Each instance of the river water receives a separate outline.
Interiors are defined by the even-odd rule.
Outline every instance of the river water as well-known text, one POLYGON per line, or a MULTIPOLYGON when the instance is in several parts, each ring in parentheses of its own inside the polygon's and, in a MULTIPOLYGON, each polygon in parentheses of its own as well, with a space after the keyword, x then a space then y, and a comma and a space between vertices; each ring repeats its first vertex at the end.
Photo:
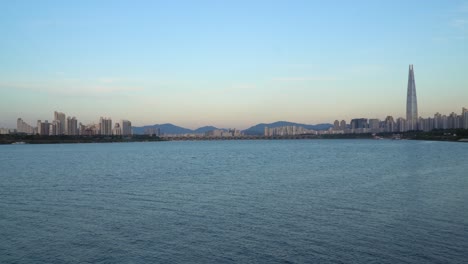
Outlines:
POLYGON ((372 140, 277 140, 273 141, 228 141, 29 145, 14 145, 0 146, 0 263, 468 263, 468 144, 445 142, 372 140))

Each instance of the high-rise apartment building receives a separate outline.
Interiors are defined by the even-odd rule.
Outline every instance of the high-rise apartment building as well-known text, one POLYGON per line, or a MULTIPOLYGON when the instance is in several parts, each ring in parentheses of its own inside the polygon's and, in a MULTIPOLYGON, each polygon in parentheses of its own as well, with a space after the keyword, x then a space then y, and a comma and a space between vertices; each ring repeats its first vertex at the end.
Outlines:
POLYGON ((407 92, 406 118, 407 124, 407 130, 418 130, 417 124, 418 122, 418 115, 417 100, 414 73, 413 65, 411 64, 409 67, 408 83, 407 92))
POLYGON ((468 109, 466 108, 462 108, 462 119, 463 127, 464 129, 468 129, 468 109))
MULTIPOLYGON (((153 127, 149 128, 145 128, 144 130, 144 134, 146 135, 155 136, 159 136, 161 135, 160 128, 156 128, 153 127)), ((265 131, 266 130, 269 128, 265 127, 265 131)))
POLYGON ((336 120, 334 121, 333 130, 340 130, 340 125, 339 120, 336 120))
POLYGON ((407 121, 403 118, 398 118, 396 122, 396 131, 400 132, 404 132, 407 131, 407 121))
POLYGON ((434 113, 434 129, 442 129, 443 124, 442 123, 442 116, 438 111, 435 115, 434 113))
POLYGON ((392 116, 387 116, 384 122, 384 132, 394 132, 395 130, 395 122, 392 116))
POLYGON ((132 135, 132 126, 130 121, 128 120, 121 120, 121 125, 122 135, 124 136, 128 136, 132 135))
POLYGON ((441 121, 442 127, 440 128, 444 129, 447 129, 448 127, 448 117, 446 115, 442 115, 441 119, 442 123, 441 121))
POLYGON ((115 123, 115 125, 112 131, 112 134, 116 136, 121 136, 122 134, 122 129, 119 123, 117 123, 119 122, 115 123))
POLYGON ((22 118, 18 118, 17 121, 17 131, 18 133, 33 134, 35 133, 35 131, 34 127, 33 127, 22 120, 22 118))
POLYGON ((100 126, 100 135, 112 135, 112 120, 111 118, 107 118, 101 117, 100 120, 99 124, 100 126))
POLYGON ((432 131, 430 130, 434 129, 434 125, 435 123, 433 118, 427 117, 429 118, 424 118, 420 117, 418 121, 418 129, 424 131, 432 131))
POLYGON ((340 129, 344 131, 345 129, 346 131, 346 121, 344 120, 343 119, 340 123, 340 129))
POLYGON ((57 135, 57 123, 55 120, 51 123, 49 123, 49 135, 52 136, 57 135))
MULTIPOLYGON (((284 126, 280 127, 271 128, 265 127, 264 130, 264 136, 290 136, 294 135, 311 134, 316 134, 316 131, 306 129, 300 126, 284 126)), ((212 133, 208 134, 205 135, 209 136, 217 136, 212 133)), ((209 131, 211 132, 215 131, 214 129, 213 131, 209 131)), ((221 135, 223 135, 222 132, 221 135)))
POLYGON ((355 118, 357 119, 352 119, 350 125, 351 123, 351 129, 355 130, 358 129, 364 129, 368 128, 368 119, 364 118, 355 118))
POLYGON ((446 128, 450 129, 454 129, 458 128, 458 117, 456 113, 454 112, 452 112, 448 117, 447 119, 448 127, 446 128))
POLYGON ((78 123, 76 118, 74 117, 67 117, 66 122, 66 134, 69 135, 78 135, 78 123))
POLYGON ((37 133, 40 135, 49 135, 49 132, 50 126, 47 120, 44 121, 46 122, 41 122, 41 120, 38 120, 37 123, 37 133))
POLYGON ((60 122, 60 126, 59 124, 56 128, 56 134, 59 135, 65 134, 66 130, 66 116, 64 113, 55 111, 54 114, 54 121, 56 121, 60 122))
POLYGON ((371 132, 376 133, 380 132, 380 120, 378 119, 369 119, 368 121, 368 125, 371 132))

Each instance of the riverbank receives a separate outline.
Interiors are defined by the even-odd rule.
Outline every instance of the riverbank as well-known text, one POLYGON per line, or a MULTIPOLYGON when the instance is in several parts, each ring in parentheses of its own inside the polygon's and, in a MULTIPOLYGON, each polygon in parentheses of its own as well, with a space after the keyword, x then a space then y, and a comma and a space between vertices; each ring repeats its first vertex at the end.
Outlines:
POLYGON ((0 144, 55 144, 61 144, 84 143, 105 143, 128 142, 144 142, 163 141, 165 140, 158 137, 142 135, 135 135, 131 137, 113 136, 69 136, 65 135, 59 136, 50 136, 32 135, 10 134, 0 135, 0 144))
POLYGON ((336 134, 326 134, 320 135, 310 134, 287 136, 249 136, 227 137, 159 137, 144 135, 134 135, 130 137, 114 136, 50 136, 30 135, 14 134, 0 135, 0 144, 53 144, 76 143, 104 143, 127 142, 144 142, 167 141, 196 141, 219 140, 283 140, 306 139, 384 139, 407 140, 447 141, 456 142, 468 142, 468 130, 461 129, 455 130, 435 130, 428 132, 418 131, 414 131, 399 133, 384 133, 336 134))

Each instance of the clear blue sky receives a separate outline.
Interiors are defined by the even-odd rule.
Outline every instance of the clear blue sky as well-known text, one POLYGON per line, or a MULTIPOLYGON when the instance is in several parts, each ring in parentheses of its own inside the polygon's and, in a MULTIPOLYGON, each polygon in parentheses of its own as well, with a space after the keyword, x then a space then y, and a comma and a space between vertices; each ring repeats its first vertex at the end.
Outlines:
POLYGON ((420 116, 428 117, 438 111, 443 113, 460 112, 462 106, 468 106, 468 1, 184 1, 0 1, 0 127, 14 127, 19 116, 33 125, 37 119, 53 120, 53 111, 58 110, 74 116, 84 123, 96 122, 100 116, 131 120, 135 126, 169 122, 192 128, 204 125, 244 128, 257 123, 281 120, 309 123, 332 122, 336 119, 349 119, 353 117, 383 118, 387 115, 404 116, 405 110, 408 64, 414 64, 420 116))

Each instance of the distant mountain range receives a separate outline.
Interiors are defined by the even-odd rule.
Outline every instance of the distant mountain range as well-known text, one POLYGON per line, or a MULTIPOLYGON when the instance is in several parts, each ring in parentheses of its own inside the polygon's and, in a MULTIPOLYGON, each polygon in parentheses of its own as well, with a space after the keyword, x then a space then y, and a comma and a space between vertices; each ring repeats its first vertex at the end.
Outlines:
MULTIPOLYGON (((158 124, 146 126, 138 127, 133 127, 133 134, 144 134, 145 129, 150 128, 159 128, 162 135, 163 134, 200 134, 217 129, 223 129, 212 126, 206 126, 198 128, 194 130, 178 126, 168 123, 164 124, 158 124)), ((286 126, 298 126, 303 127, 307 129, 314 130, 326 130, 333 126, 330 124, 324 124, 310 125, 290 122, 284 121, 273 122, 275 123, 266 124, 262 123, 251 127, 243 131, 244 134, 249 135, 264 135, 264 127, 272 128, 286 126)))

